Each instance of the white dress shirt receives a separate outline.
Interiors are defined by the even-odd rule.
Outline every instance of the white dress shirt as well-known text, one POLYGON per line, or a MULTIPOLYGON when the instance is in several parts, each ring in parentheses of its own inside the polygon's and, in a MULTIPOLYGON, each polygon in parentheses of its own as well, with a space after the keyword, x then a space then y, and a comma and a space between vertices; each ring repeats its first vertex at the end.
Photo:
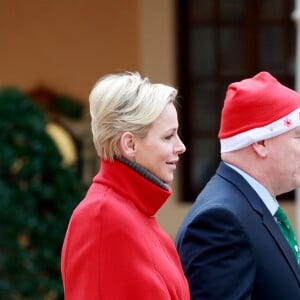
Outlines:
POLYGON ((272 197, 268 190, 265 187, 252 177, 240 169, 228 163, 224 163, 226 164, 240 174, 250 185, 256 192, 264 203, 272 215, 273 217, 279 206, 278 201, 272 197))

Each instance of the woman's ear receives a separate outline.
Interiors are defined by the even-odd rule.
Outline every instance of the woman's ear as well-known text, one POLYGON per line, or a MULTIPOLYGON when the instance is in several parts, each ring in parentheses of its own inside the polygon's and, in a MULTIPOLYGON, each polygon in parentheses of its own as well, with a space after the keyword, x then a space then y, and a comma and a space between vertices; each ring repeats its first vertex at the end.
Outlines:
POLYGON ((124 132, 121 137, 120 143, 122 155, 128 159, 132 160, 134 158, 136 149, 135 145, 136 141, 135 136, 133 133, 129 132, 124 132))
POLYGON ((251 145, 252 148, 257 155, 263 158, 266 157, 268 152, 267 149, 265 142, 265 140, 261 140, 263 141, 256 142, 251 145))

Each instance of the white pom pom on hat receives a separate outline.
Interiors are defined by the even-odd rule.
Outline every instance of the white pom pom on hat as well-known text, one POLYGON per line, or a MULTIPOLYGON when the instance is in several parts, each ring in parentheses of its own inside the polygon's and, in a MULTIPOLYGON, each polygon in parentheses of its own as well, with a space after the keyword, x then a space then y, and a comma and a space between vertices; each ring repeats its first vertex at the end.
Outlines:
POLYGON ((254 77, 237 82, 231 83, 228 87, 221 116, 221 124, 218 136, 220 140, 221 149, 221 153, 237 150, 245 147, 253 143, 279 135, 296 127, 300 126, 300 94, 282 84, 268 72, 261 72, 254 76, 254 77))

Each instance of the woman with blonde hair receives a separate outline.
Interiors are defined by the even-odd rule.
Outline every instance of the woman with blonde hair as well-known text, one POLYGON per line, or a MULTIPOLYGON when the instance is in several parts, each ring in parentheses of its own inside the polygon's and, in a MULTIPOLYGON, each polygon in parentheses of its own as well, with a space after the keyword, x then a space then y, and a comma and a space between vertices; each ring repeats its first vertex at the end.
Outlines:
POLYGON ((71 217, 63 245, 61 262, 63 283, 66 300, 100 299, 115 300, 129 299, 154 300, 186 300, 190 299, 188 286, 173 241, 159 226, 155 218, 155 214, 171 194, 171 184, 180 155, 185 152, 185 147, 178 135, 178 120, 175 105, 177 90, 170 86, 162 84, 153 84, 146 78, 142 78, 138 72, 105 75, 94 86, 89 96, 90 103, 91 125, 95 147, 100 159, 100 169, 87 192, 86 196, 75 209, 71 217))

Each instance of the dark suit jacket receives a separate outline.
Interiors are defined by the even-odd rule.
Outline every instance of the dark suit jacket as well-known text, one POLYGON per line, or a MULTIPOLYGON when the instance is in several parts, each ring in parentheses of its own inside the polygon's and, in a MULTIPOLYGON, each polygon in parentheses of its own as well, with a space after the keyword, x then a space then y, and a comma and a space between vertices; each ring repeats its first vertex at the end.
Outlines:
POLYGON ((271 214, 257 194, 245 180, 233 169, 222 162, 215 174, 197 198, 180 227, 176 240, 176 244, 190 288, 192 299, 219 300, 251 299, 256 300, 300 300, 300 268, 292 251, 271 214))

